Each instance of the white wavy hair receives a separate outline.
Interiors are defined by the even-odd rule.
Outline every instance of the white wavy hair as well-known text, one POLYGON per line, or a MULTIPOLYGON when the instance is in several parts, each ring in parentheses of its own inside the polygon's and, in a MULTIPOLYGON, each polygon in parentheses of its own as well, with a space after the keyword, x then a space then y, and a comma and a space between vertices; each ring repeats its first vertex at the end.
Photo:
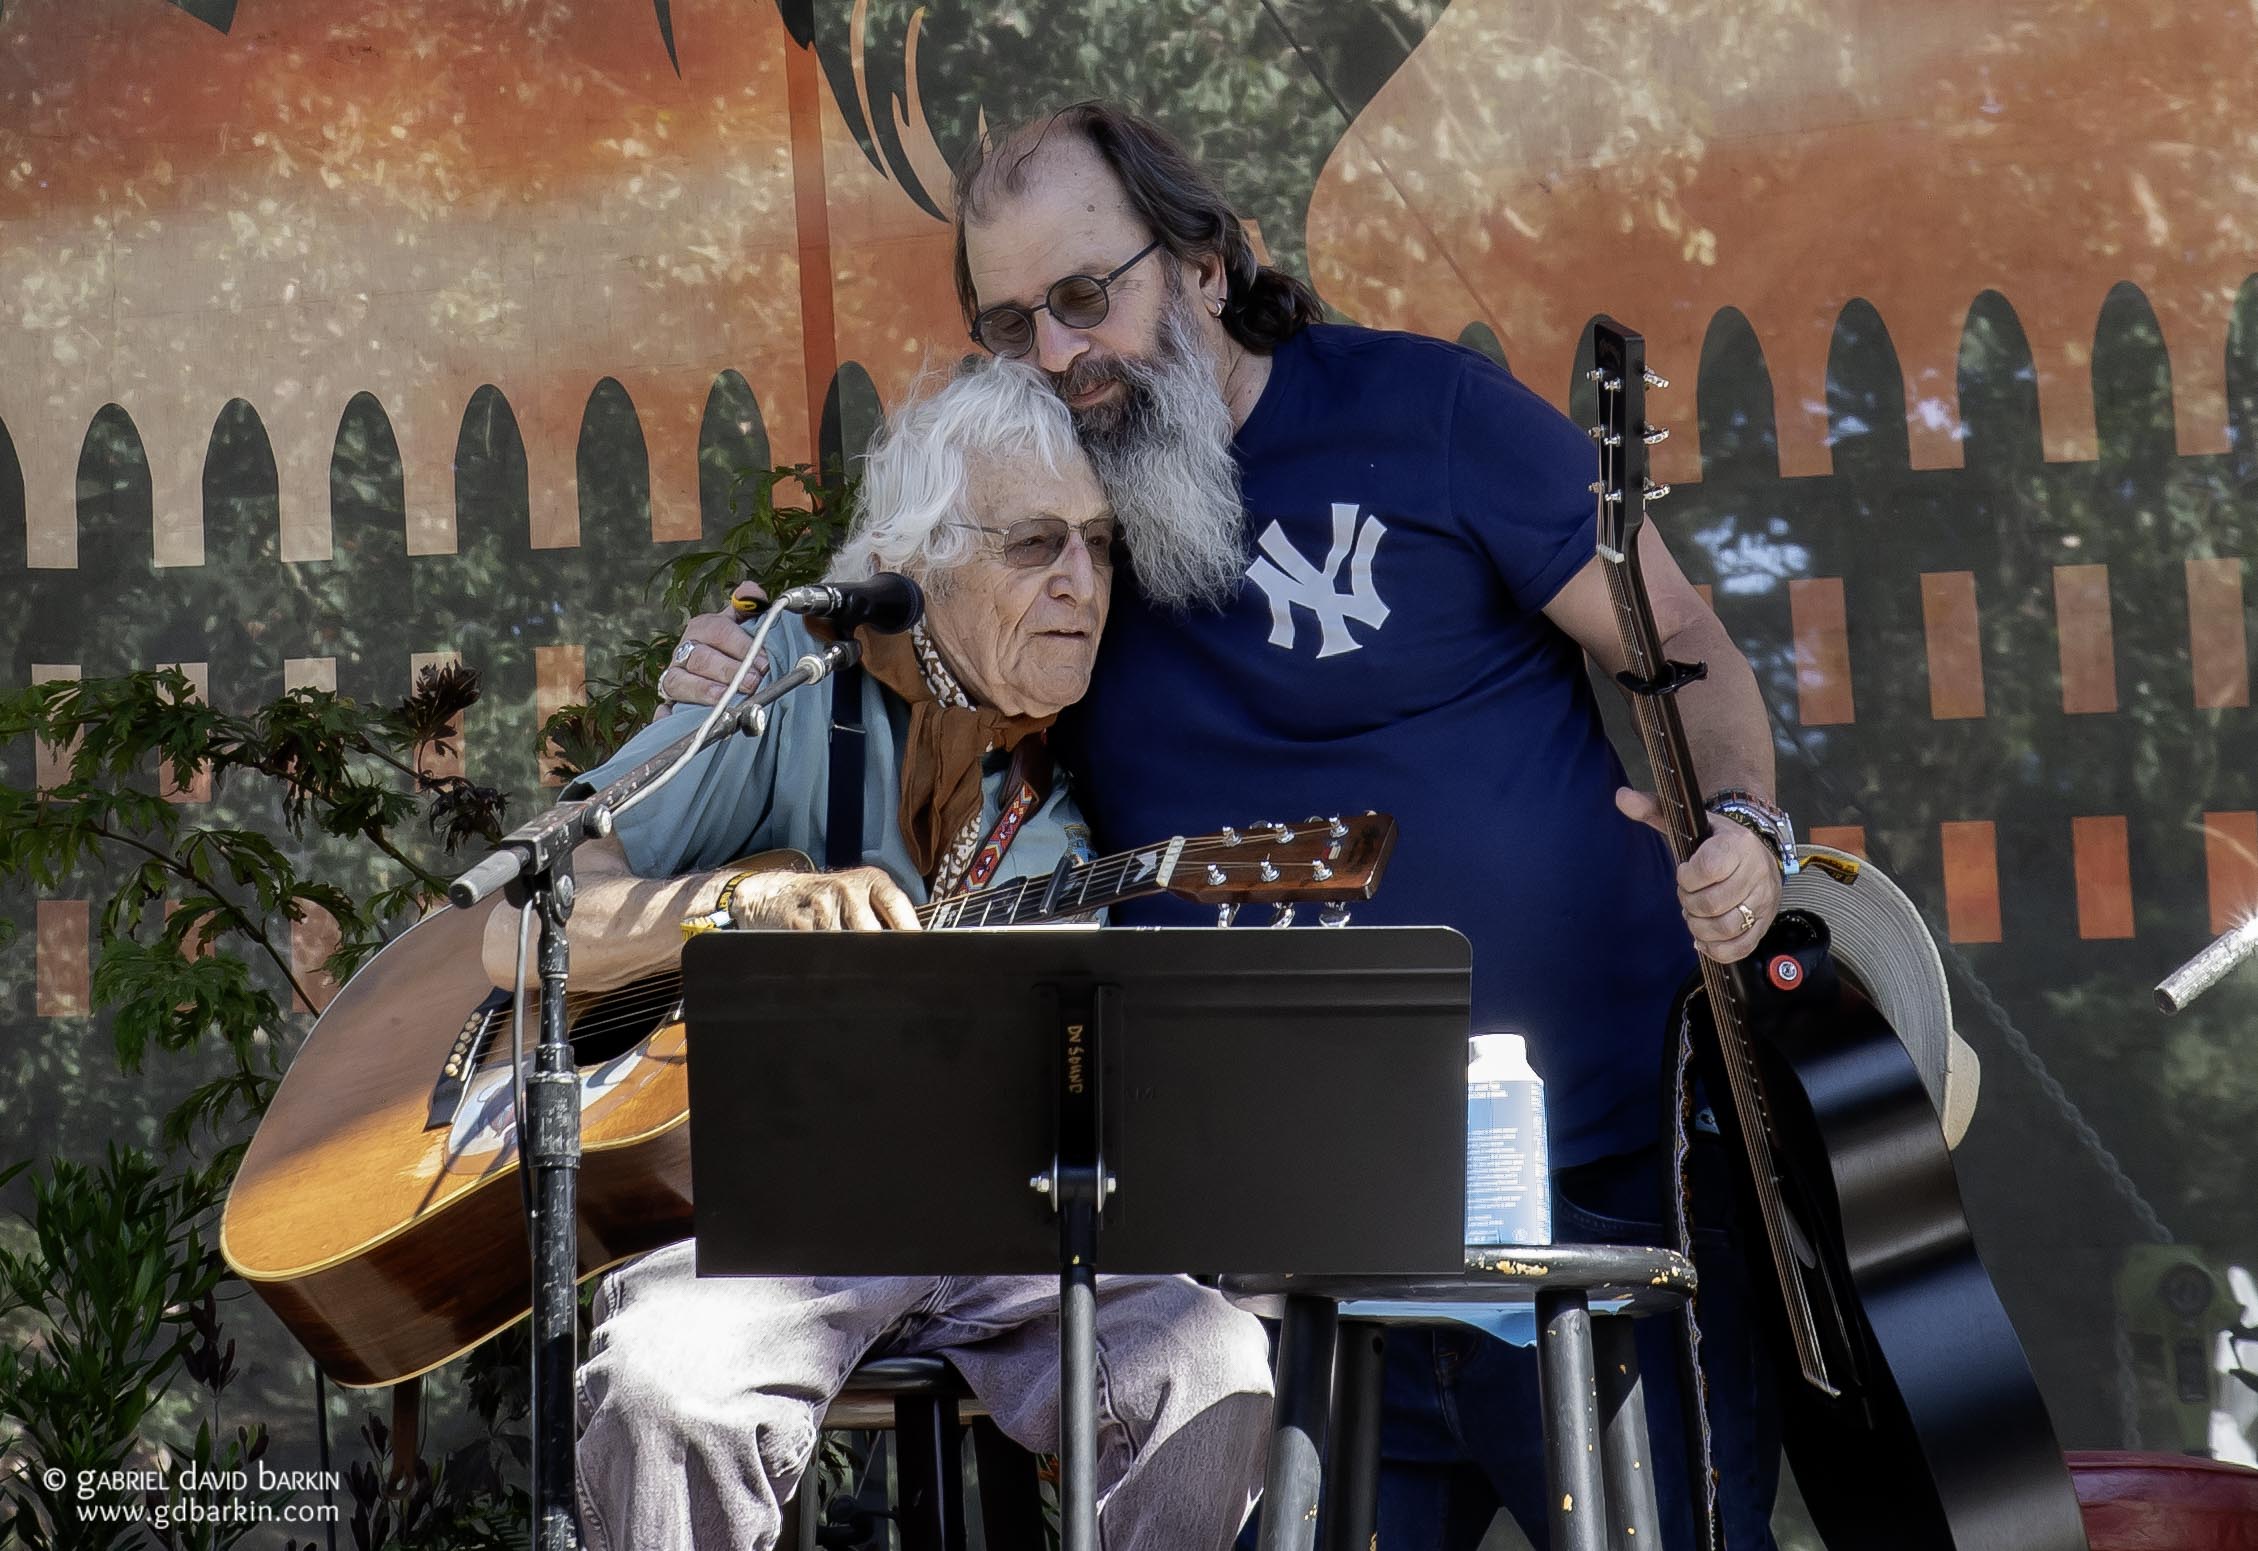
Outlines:
POLYGON ((901 571, 928 585, 977 552, 975 535, 951 524, 976 520, 969 503, 969 465, 976 458, 1032 459, 1054 474, 1083 457, 1068 411, 1041 374, 1022 362, 991 358, 971 358, 936 388, 927 376, 891 414, 867 453, 854 520, 826 575, 833 581, 858 580, 879 571, 901 571))

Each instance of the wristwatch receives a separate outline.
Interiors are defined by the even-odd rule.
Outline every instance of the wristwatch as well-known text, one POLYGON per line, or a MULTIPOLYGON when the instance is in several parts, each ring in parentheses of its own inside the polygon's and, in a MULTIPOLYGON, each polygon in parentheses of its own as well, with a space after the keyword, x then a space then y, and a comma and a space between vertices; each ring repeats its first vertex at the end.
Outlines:
POLYGON ((1724 789, 1708 797, 1705 806, 1708 812, 1742 825, 1764 842, 1779 862, 1784 875, 1794 875, 1800 868, 1792 820, 1784 810, 1751 792, 1740 789, 1724 789))

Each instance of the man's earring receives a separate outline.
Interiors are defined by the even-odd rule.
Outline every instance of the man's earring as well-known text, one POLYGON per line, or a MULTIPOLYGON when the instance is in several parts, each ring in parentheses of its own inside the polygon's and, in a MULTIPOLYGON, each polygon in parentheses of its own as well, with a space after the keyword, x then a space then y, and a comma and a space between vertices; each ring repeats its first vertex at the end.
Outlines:
POLYGON ((1220 318, 1224 305, 1222 298, 1211 298, 1209 308, 1212 316, 1220 318))

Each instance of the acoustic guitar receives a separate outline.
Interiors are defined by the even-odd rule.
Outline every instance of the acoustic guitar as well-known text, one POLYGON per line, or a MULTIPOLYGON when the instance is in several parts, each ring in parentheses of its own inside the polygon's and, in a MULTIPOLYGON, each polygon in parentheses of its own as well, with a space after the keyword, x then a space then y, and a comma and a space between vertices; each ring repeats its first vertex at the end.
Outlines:
MULTIPOLYGON (((398 1383, 442 1364, 528 1313, 530 1270, 513 1108, 512 995, 491 985, 480 956, 492 901, 466 911, 442 908, 384 947, 342 990, 308 1035, 249 1146, 223 1212, 220 1245, 228 1265, 253 1286, 332 1379, 355 1387, 398 1383)), ((691 1233, 686 1031, 680 1020, 680 974, 670 973, 567 999, 579 1083, 583 1155, 578 1194, 581 1278, 691 1233)), ((1347 921, 1346 901, 1371 898, 1396 841, 1393 819, 1373 814, 1181 838, 927 904, 916 912, 928 929, 1003 927, 1066 919, 1163 891, 1216 907, 1226 922, 1244 905, 1273 904, 1284 923, 1301 903, 1317 904, 1327 925, 1347 921)), ((532 994, 523 1015, 528 1064, 539 1022, 532 994)), ((779 867, 808 865, 804 857, 780 852, 763 859, 779 867)))
MULTIPOLYGON (((1823 913, 1786 909, 1750 957, 1729 967, 1704 959, 1671 1024, 1690 1021, 1699 1069, 1734 1161, 1761 1317, 1785 1380, 1783 1435, 1796 1478, 1829 1551, 2079 1551, 2087 1545, 2068 1472, 2024 1353, 1972 1240, 1937 1111, 1904 1042, 1830 955, 1823 913)), ((1674 693, 1702 669, 1667 661, 1646 594, 1637 547, 1646 504, 1668 492, 1648 477, 1646 448, 1665 434, 1645 421, 1646 365, 1641 337, 1602 317, 1595 329, 1598 542, 1629 667, 1625 674, 1677 861, 1686 861, 1710 830, 1674 693)))

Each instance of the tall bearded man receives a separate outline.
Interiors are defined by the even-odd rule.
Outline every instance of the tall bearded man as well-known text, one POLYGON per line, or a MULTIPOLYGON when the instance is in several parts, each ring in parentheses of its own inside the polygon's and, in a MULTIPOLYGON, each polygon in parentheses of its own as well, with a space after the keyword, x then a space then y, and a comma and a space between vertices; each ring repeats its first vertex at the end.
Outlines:
MULTIPOLYGON (((1625 667, 1605 576, 1592 551, 1592 445, 1582 431, 1477 353, 1425 338, 1325 325, 1307 287, 1261 265, 1215 183, 1154 125, 1094 103, 1000 133, 962 168, 957 187, 959 296, 977 344, 1039 365, 1064 398, 1127 537, 1135 584, 1118 586, 1112 630, 1073 728, 1071 760, 1088 776, 1100 842, 1203 828, 1216 814, 1382 808, 1403 825, 1388 885, 1360 921, 1450 923, 1473 941, 1476 1031, 1522 1031, 1546 1080, 1562 1238, 1662 1239, 1661 1075, 1668 1008, 1701 949, 1728 961, 1751 951, 1779 903, 1778 859, 1751 831, 1727 822, 1674 880, 1667 853, 1606 741, 1583 659, 1625 667)), ((1474 1546, 1500 1501, 1541 1546, 1546 1522, 1532 1355, 1465 1328, 1390 1338, 1380 1546, 1408 1551, 1474 1546)), ((1727 789, 1772 793, 1770 730, 1746 662, 1648 525, 1642 561, 1671 657, 1708 663, 1709 677, 1679 697, 1699 769, 1727 789)), ((1711 1235, 1699 1269, 1729 1544, 1766 1546, 1777 1436, 1729 1245, 1711 1235)), ((1691 1530, 1668 1321, 1647 1321, 1645 1368, 1668 1521, 1691 1530)))
MULTIPOLYGON (((1130 550, 1090 689, 1062 740, 1102 844, 1204 829, 1219 815, 1384 809, 1402 823, 1388 884, 1359 921, 1452 924, 1473 942, 1476 1031, 1520 1031, 1546 1080, 1558 1238, 1664 1242, 1663 1058, 1667 1012, 1700 952, 1727 962, 1749 954, 1778 909, 1779 857, 1750 827, 1724 822, 1674 876, 1650 798, 1631 790, 1605 736, 1584 663, 1625 667, 1606 581, 1593 552, 1590 440, 1486 357, 1433 339, 1326 324, 1307 286, 1259 263, 1218 186, 1161 130, 1122 109, 1086 103, 991 136, 959 172, 956 284, 976 344, 1038 365, 1067 404, 1130 550)), ((1473 1548, 1501 1503, 1540 1547, 1547 1531, 1533 1354, 1462 1326, 1390 1335, 1379 1544, 1391 1551, 1473 1548)), ((1722 1162, 1708 1139, 1694 1149, 1704 1349, 1727 1538, 1736 1548, 1767 1547, 1778 1456, 1776 1405, 1728 1225, 1722 1162)), ((1648 525, 1642 563, 1669 657, 1708 663, 1708 677, 1678 694, 1698 768, 1782 833, 1765 712, 1747 663, 1648 525)), ((1694 1517, 1669 1321, 1645 1321, 1640 1336, 1668 1546, 1690 1548, 1694 1517)), ((742 632, 709 615, 692 634, 743 655, 742 632)), ((721 685, 679 670, 668 687, 677 698, 712 699, 721 685)), ((1122 921, 1185 919, 1166 903, 1122 921)))

